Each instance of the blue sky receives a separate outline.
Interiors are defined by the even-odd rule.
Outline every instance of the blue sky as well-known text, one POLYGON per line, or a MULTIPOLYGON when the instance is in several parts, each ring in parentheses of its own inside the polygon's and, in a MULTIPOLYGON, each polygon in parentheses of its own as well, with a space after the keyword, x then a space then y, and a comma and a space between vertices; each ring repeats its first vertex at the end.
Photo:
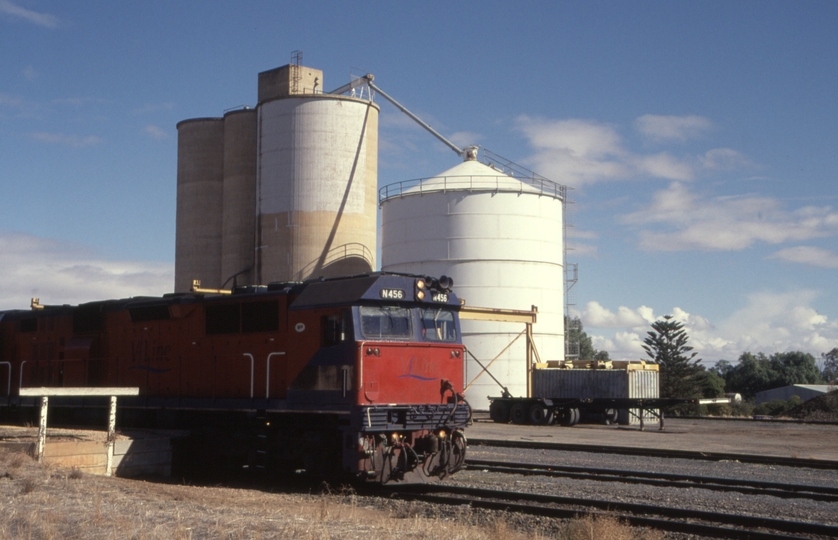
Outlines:
MULTIPOLYGON (((256 73, 289 63, 292 50, 303 50, 303 64, 324 70, 326 90, 347 83, 351 74, 375 73, 377 84, 459 145, 478 144, 571 188, 569 261, 579 264, 579 278, 572 297, 587 332, 614 358, 642 358, 641 342, 654 319, 670 313, 686 324, 697 352, 710 364, 721 358, 735 360, 743 352, 802 350, 818 355, 838 345, 838 21, 838 3, 830 1, 784 2, 486 2, 466 5, 447 2, 60 2, 44 0, 0 0, 0 274, 0 308, 25 308, 33 295, 50 304, 169 292, 173 287, 177 122, 189 118, 222 115, 225 109, 256 104, 256 73)), ((456 164, 459 158, 382 99, 379 168, 380 185, 434 175, 456 164)))

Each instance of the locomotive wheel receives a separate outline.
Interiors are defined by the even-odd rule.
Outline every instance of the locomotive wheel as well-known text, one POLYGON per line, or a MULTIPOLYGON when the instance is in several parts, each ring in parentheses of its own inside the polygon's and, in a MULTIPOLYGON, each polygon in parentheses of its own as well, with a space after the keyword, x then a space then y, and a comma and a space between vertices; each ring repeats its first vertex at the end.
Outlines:
POLYGON ((618 413, 616 409, 606 409, 604 414, 605 418, 605 425, 611 425, 617 423, 618 417, 618 413))
POLYGON ((490 406, 490 417, 494 423, 508 423, 510 419, 510 408, 508 403, 499 401, 493 401, 490 406))
POLYGON ((535 403, 530 406, 529 414, 531 423, 537 425, 547 425, 553 422, 554 414, 553 409, 545 406, 539 403, 535 403))
POLYGON ((520 425, 527 423, 529 418, 529 412, 526 404, 522 403, 517 403, 512 406, 510 411, 510 415, 512 423, 520 425))
POLYGON ((572 426, 578 424, 581 418, 581 413, 579 409, 578 408, 574 408, 572 409, 571 410, 572 416, 571 423, 568 425, 572 426))

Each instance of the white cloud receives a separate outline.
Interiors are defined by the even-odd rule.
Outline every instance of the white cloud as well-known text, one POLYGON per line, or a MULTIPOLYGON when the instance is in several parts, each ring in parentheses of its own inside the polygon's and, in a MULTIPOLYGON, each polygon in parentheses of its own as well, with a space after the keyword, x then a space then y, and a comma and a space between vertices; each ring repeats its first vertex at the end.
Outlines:
POLYGON ((169 102, 165 103, 155 104, 148 104, 141 108, 132 111, 133 114, 139 115, 161 111, 170 111, 174 109, 174 104, 169 102))
POLYGON ((683 183, 673 182, 667 189, 659 191, 654 195, 651 204, 637 212, 621 216, 622 223, 643 226, 652 225, 656 230, 644 229, 639 231, 640 248, 651 251, 671 251, 695 249, 706 250, 742 250, 758 242, 774 244, 790 241, 802 241, 838 234, 838 213, 830 207, 805 206, 793 211, 786 211, 779 200, 767 197, 749 196, 704 198, 691 192, 683 183), (669 227, 670 231, 660 229, 669 227))
MULTIPOLYGON (((808 289, 788 292, 769 291, 753 293, 748 296, 744 305, 716 324, 701 316, 676 307, 668 312, 677 321, 683 324, 689 337, 689 344, 708 365, 720 359, 735 361, 744 352, 763 352, 767 354, 796 350, 808 352, 816 356, 838 346, 838 321, 832 321, 810 306, 819 294, 808 289)), ((642 343, 656 318, 651 309, 645 306, 635 309, 618 307, 616 314, 593 300, 587 304, 581 315, 583 326, 597 349, 608 351, 611 359, 634 359, 646 357, 642 343)))
POLYGON ((33 66, 29 65, 24 69, 22 73, 25 79, 31 81, 36 79, 39 75, 33 66))
POLYGON ((446 138, 459 147, 462 148, 469 146, 477 145, 483 137, 477 133, 465 131, 461 131, 448 135, 446 138))
POLYGON ((709 119, 697 115, 681 116, 670 116, 646 114, 636 119, 634 125, 636 130, 648 139, 657 142, 682 141, 699 138, 714 126, 709 119))
POLYGON ((54 144, 58 144, 78 148, 94 145, 103 141, 100 138, 95 136, 83 136, 72 134, 51 133, 43 132, 32 133, 32 137, 40 141, 54 144))
MULTIPOLYGON (((746 161, 742 157, 738 162, 729 153, 711 150, 703 156, 679 157, 667 152, 648 154, 635 153, 627 149, 615 126, 580 119, 554 120, 521 116, 516 119, 517 127, 528 139, 535 153, 524 160, 530 167, 547 177, 566 185, 579 186, 597 182, 651 177, 683 181, 693 180, 698 170, 709 169, 712 163, 720 167, 723 162, 729 166, 746 161)), ((681 131, 688 132, 685 126, 681 131)))
POLYGON ((639 174, 647 174, 654 177, 676 180, 688 181, 693 180, 695 174, 693 166, 680 160, 667 152, 657 154, 644 156, 638 156, 632 161, 639 174))
POLYGON ((20 98, 6 94, 0 93, 0 105, 12 108, 19 109, 23 108, 25 102, 20 98))
POLYGON ((59 19, 53 15, 45 13, 40 13, 20 7, 9 0, 0 0, 0 13, 4 13, 12 16, 21 18, 34 24, 48 28, 56 28, 59 24, 59 19))
POLYGON ((649 318, 652 314, 650 309, 645 306, 641 306, 637 311, 623 306, 619 307, 616 314, 605 308, 595 301, 592 301, 587 303, 580 317, 585 328, 589 327, 598 328, 638 328, 646 326, 655 320, 649 318))
POLYGON ((70 106, 78 108, 84 107, 91 104, 97 105, 111 103, 107 100, 102 98, 90 97, 69 97, 67 98, 59 98, 53 99, 50 103, 55 105, 66 106, 70 106))
MULTIPOLYGON (((668 152, 650 153, 637 153, 628 149, 615 126, 590 120, 574 119, 558 120, 538 118, 523 115, 516 118, 516 126, 528 139, 536 153, 524 159, 525 164, 541 174, 558 182, 576 187, 597 182, 633 179, 648 177, 690 182, 701 171, 730 170, 756 166, 742 154, 730 148, 715 148, 698 155, 677 156, 668 152)), ((712 128, 711 120, 695 115, 680 117, 673 116, 643 115, 634 122, 635 128, 646 137, 659 142, 682 141, 699 137, 712 128)))
POLYGON ((522 116, 517 119, 517 128, 527 136, 537 153, 527 159, 532 168, 544 176, 564 184, 576 186, 604 180, 624 179, 632 176, 632 168, 625 163, 628 153, 623 149, 621 140, 614 127, 596 122, 575 119, 567 120, 548 120, 522 116))
POLYGON ((153 125, 148 125, 143 129, 147 134, 156 139, 167 139, 171 136, 163 129, 157 126, 153 125))
POLYGON ((579 241, 580 240, 592 240, 597 239, 599 235, 595 232, 582 230, 569 225, 566 229, 566 235, 567 239, 566 246, 569 255, 574 258, 579 257, 595 257, 598 250, 596 246, 579 241))
POLYGON ((834 252, 811 246, 799 246, 788 248, 778 251, 768 258, 778 259, 790 262, 834 269, 838 269, 838 255, 834 252))
POLYGON ((732 170, 744 167, 752 167, 755 165, 742 154, 732 149, 726 148, 716 148, 706 152, 699 160, 704 169, 713 170, 732 170))
POLYGON ((39 297, 42 304, 75 304, 95 300, 136 296, 158 296, 173 290, 174 271, 172 263, 148 261, 120 261, 106 260, 96 257, 89 248, 60 241, 42 238, 27 234, 0 231, 0 275, 5 276, 0 282, 0 309, 28 308, 31 297, 39 297))
POLYGON ((820 314, 810 305, 818 295, 816 291, 806 290, 779 293, 770 291, 753 293, 748 296, 746 305, 733 313, 719 325, 727 339, 740 351, 757 351, 769 353, 793 350, 802 350, 817 355, 838 345, 838 321, 829 321, 826 316, 820 314))
POLYGON ((609 357, 613 360, 627 360, 648 359, 645 351, 642 347, 645 332, 642 337, 639 333, 623 331, 624 332, 617 332, 611 337, 596 336, 596 335, 591 336, 593 347, 598 350, 609 352, 609 357))

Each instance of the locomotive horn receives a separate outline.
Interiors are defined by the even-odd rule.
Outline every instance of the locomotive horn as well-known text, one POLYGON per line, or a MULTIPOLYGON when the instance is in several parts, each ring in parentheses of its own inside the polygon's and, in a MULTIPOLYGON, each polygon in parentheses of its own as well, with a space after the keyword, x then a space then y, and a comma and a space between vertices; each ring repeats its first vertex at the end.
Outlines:
POLYGON ((452 287, 454 282, 452 278, 444 275, 442 275, 439 279, 439 283, 442 288, 447 290, 451 288, 452 287))

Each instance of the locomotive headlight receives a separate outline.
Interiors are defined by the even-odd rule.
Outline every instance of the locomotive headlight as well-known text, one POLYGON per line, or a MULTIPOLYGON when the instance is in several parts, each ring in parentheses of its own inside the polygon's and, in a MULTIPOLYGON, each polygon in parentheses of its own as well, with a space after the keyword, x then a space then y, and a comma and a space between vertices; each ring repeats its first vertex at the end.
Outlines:
POLYGON ((414 296, 415 300, 419 301, 423 301, 426 297, 426 293, 427 285, 424 279, 420 278, 415 281, 414 290, 414 296))
POLYGON ((445 439, 447 435, 447 434, 444 430, 440 430, 438 433, 438 437, 441 439, 445 439))

